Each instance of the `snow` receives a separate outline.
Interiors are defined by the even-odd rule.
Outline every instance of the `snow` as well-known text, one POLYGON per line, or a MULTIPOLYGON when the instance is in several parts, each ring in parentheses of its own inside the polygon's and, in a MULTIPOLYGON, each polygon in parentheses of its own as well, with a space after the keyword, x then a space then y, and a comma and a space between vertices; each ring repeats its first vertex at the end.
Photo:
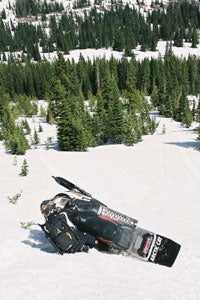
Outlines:
POLYGON ((41 142, 37 149, 31 149, 23 156, 15 157, 6 153, 2 143, 0 147, 0 179, 1 183, 0 190, 1 199, 0 204, 0 226, 1 230, 0 241, 1 248, 0 257, 0 299, 7 300, 35 299, 33 300, 54 299, 60 300, 69 299, 85 299, 89 300, 104 299, 135 299, 166 300, 170 299, 195 300, 200 299, 200 273, 199 269, 200 249, 199 237, 200 181, 200 156, 199 151, 200 143, 196 141, 197 134, 191 129, 182 128, 179 123, 155 114, 159 125, 154 135, 144 137, 142 142, 132 147, 128 147, 121 145, 111 145, 92 148, 85 152, 59 152, 55 148, 45 149, 44 143, 48 136, 53 136, 55 141, 56 131, 54 126, 48 125, 37 119, 28 119, 33 128, 40 122, 43 128, 43 132, 39 133, 41 142), (74 182, 110 207, 129 215, 139 220, 139 226, 170 237, 182 245, 180 253, 173 267, 169 268, 118 255, 109 255, 92 249, 88 254, 82 253, 61 256, 56 254, 39 227, 35 225, 26 230, 22 228, 21 222, 44 222, 39 208, 41 201, 65 190, 52 179, 51 175, 62 176, 74 182), (26 157, 30 171, 26 177, 19 176, 22 164, 26 157), (11 204, 7 198, 21 191, 21 196, 16 204, 11 204), (167 133, 162 134, 164 125, 167 133))
MULTIPOLYGON (((81 56, 86 60, 92 61, 98 58, 100 59, 104 58, 108 60, 113 57, 118 60, 122 59, 124 52, 114 51, 110 46, 109 48, 91 49, 92 48, 71 50, 68 55, 64 55, 65 60, 73 61, 76 63, 78 62, 81 56)), ((146 58, 150 59, 152 58, 156 59, 160 57, 163 58, 165 54, 166 50, 166 46, 167 42, 162 40, 158 42, 156 51, 140 51, 140 46, 139 46, 131 51, 135 54, 136 61, 137 60, 143 61, 146 58)), ((172 46, 172 51, 176 57, 182 58, 182 59, 186 58, 186 59, 190 56, 200 57, 200 44, 197 45, 197 48, 191 48, 191 43, 184 43, 183 47, 172 46)), ((42 57, 51 62, 57 60, 57 52, 51 53, 42 53, 42 57)))
MULTIPOLYGON (((142 142, 132 147, 117 145, 102 146, 90 149, 86 152, 62 152, 56 150, 56 126, 44 123, 42 119, 36 118, 27 119, 33 132, 41 124, 43 131, 39 133, 40 145, 27 151, 26 155, 14 157, 6 153, 2 143, 0 143, 0 197, 0 243, 1 247, 0 256, 0 300, 19 300, 24 299, 35 300, 54 299, 58 300, 71 299, 99 300, 110 299, 141 300, 145 299, 154 300, 200 300, 200 273, 199 269, 200 253, 199 232, 200 228, 199 217, 200 203, 199 199, 200 189, 200 143, 196 141, 197 135, 192 129, 182 128, 180 124, 164 117, 156 115, 159 126, 154 135, 144 137, 142 142), (22 229, 21 222, 44 222, 39 208, 41 201, 65 190, 52 180, 51 175, 64 177, 74 182, 110 207, 129 215, 139 220, 139 226, 169 237, 180 243, 182 247, 179 255, 173 267, 168 268, 117 255, 110 255, 91 250, 88 254, 82 253, 61 256, 57 255, 38 226, 32 226, 29 230, 22 229), (19 176, 24 158, 28 161, 29 172, 26 177, 19 176), (8 198, 18 193, 22 194, 16 204, 11 204, 8 198), (46 141, 51 137, 50 149, 46 150, 46 141), (164 125, 167 133, 162 134, 164 125)), ((80 53, 86 58, 99 56, 109 58, 112 54, 120 59, 123 53, 114 52, 110 49, 101 49, 97 50, 88 49, 71 51, 66 58, 78 60, 80 53)), ((161 40, 158 44, 158 50, 154 52, 142 52, 137 49, 133 50, 137 58, 164 56, 166 43, 161 40)), ((200 56, 200 46, 192 50, 190 43, 181 48, 172 47, 174 52, 178 57, 186 57, 190 54, 200 56)), ((1 0, 0 5, 0 11, 8 6, 9 1, 1 0)), ((11 11, 6 11, 7 17, 14 18, 11 11)))

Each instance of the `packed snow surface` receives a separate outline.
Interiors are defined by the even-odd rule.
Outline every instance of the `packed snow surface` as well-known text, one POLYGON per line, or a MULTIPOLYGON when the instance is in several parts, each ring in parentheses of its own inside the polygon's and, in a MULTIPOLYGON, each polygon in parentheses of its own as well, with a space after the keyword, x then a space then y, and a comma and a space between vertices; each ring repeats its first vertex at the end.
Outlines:
MULTIPOLYGON (((40 135, 41 144, 35 149, 29 150, 25 156, 15 157, 6 153, 2 143, 0 147, 0 196, 0 243, 1 247, 0 256, 0 300, 19 300, 23 299, 36 300, 52 299, 61 300, 69 299, 80 300, 112 299, 141 300, 145 299, 154 300, 200 300, 200 242, 199 238, 200 226, 199 218, 200 204, 200 159, 199 144, 196 140, 197 136, 193 130, 184 128, 177 122, 155 115, 159 125, 154 135, 144 137, 142 142, 132 147, 128 147, 121 145, 111 145, 98 147, 79 153, 57 151, 53 142, 51 149, 46 150, 44 145, 48 136, 55 137, 56 132, 55 127, 42 123, 43 131, 40 135), (118 255, 110 255, 93 250, 88 253, 57 255, 38 226, 34 226, 26 230, 22 228, 21 222, 44 222, 39 208, 41 201, 65 190, 52 179, 51 175, 64 177, 80 186, 110 207, 129 215, 139 220, 139 226, 169 237, 182 245, 180 253, 173 267, 169 268, 118 255), (29 174, 25 177, 19 176, 22 164, 25 157, 29 167, 29 174), (11 204, 8 198, 21 192, 21 196, 16 204, 11 204), (165 126, 166 133, 162 134, 165 126)), ((34 128, 38 126, 38 119, 30 119, 34 128)))

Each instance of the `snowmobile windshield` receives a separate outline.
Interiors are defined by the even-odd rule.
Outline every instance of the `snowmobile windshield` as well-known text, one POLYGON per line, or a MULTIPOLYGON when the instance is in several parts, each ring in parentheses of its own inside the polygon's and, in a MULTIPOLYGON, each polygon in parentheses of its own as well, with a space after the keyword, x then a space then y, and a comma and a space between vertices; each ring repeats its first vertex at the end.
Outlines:
POLYGON ((66 207, 68 203, 71 198, 71 197, 66 194, 62 193, 58 194, 52 199, 52 200, 57 208, 61 208, 61 209, 65 207, 65 205, 66 207))

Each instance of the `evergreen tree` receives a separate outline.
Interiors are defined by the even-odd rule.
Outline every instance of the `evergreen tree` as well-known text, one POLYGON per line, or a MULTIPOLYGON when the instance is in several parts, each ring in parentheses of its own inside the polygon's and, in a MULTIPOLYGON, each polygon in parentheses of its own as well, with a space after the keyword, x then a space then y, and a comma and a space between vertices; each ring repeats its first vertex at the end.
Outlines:
POLYGON ((123 32, 121 30, 117 30, 117 33, 116 31, 114 41, 113 48, 114 50, 119 51, 123 51, 125 47, 125 43, 124 36, 123 32))
POLYGON ((148 92, 150 89, 150 60, 145 58, 142 62, 139 63, 138 70, 137 87, 139 90, 145 92, 143 93, 148 93, 148 92))
POLYGON ((194 48, 197 48, 198 40, 198 34, 196 28, 194 28, 192 34, 192 46, 190 47, 194 48))
POLYGON ((29 145, 28 142, 25 137, 23 131, 20 127, 16 126, 13 132, 12 133, 10 132, 12 131, 3 129, 3 133, 4 143, 7 150, 10 151, 11 154, 20 155, 24 155, 26 151, 27 150, 29 149, 29 145))
POLYGON ((38 132, 41 132, 39 133, 43 132, 43 129, 40 123, 39 125, 38 132))
POLYGON ((104 106, 104 101, 102 95, 101 90, 98 90, 96 98, 97 105, 96 106, 96 112, 94 116, 95 132, 95 136, 98 143, 99 144, 103 144, 106 142, 107 142, 106 130, 107 122, 107 114, 106 109, 104 106))
POLYGON ((20 155, 24 154, 29 147, 28 142, 25 137, 22 127, 16 126, 14 120, 11 110, 8 103, 5 102, 2 112, 1 117, 1 133, 0 137, 4 142, 6 149, 12 153, 10 154, 15 154, 20 155))
POLYGON ((5 20, 6 18, 6 13, 4 8, 1 13, 1 18, 5 20))
POLYGON ((78 64, 77 65, 76 71, 78 76, 79 81, 79 85, 82 92, 85 98, 87 99, 92 90, 92 89, 89 76, 89 63, 86 63, 86 62, 82 55, 80 55, 78 64))
POLYGON ((175 32, 174 41, 174 45, 178 47, 183 47, 183 36, 182 32, 180 28, 178 28, 175 32))
POLYGON ((132 112, 125 114, 125 117, 123 125, 123 137, 122 141, 125 145, 130 146, 135 145, 133 144, 137 143, 137 135, 135 129, 135 122, 134 117, 135 117, 136 120, 136 116, 134 116, 133 118, 133 114, 132 112))
POLYGON ((40 140, 38 134, 36 130, 34 130, 33 141, 34 146, 35 145, 39 144, 40 140))
POLYGON ((74 115, 72 111, 72 107, 70 101, 71 103, 72 98, 65 98, 62 102, 62 108, 59 113, 59 117, 57 122, 58 134, 58 142, 60 150, 67 151, 85 151, 87 148, 87 136, 84 126, 83 128, 82 120, 78 114, 74 115))
POLYGON ((106 75, 103 80, 102 91, 102 96, 104 103, 104 108, 106 112, 106 116, 105 121, 106 122, 105 135, 106 140, 112 143, 121 143, 122 139, 123 117, 122 103, 120 99, 120 95, 116 80, 115 80, 114 76, 110 74, 108 70, 107 71, 106 75))
POLYGON ((8 106, 9 104, 9 95, 3 92, 3 91, 0 87, 0 122, 1 122, 4 116, 4 115, 9 108, 8 106))
POLYGON ((199 71, 197 59, 190 55, 188 58, 187 63, 188 80, 189 82, 189 93, 193 95, 199 94, 198 93, 198 87, 199 77, 198 73, 199 71))
POLYGON ((24 159, 23 162, 21 169, 21 171, 19 175, 22 176, 27 176, 28 174, 28 164, 26 159, 24 159))
POLYGON ((129 74, 128 76, 126 85, 127 87, 124 94, 125 98, 128 99, 128 111, 132 111, 133 113, 137 113, 142 111, 144 107, 144 99, 143 95, 136 87, 136 82, 135 77, 132 76, 132 74, 129 74))
POLYGON ((63 81, 63 83, 58 79, 54 78, 51 85, 51 89, 49 93, 50 104, 49 105, 49 115, 52 115, 57 125, 58 130, 57 134, 58 138, 58 142, 60 150, 67 151, 85 151, 87 148, 91 140, 89 137, 89 130, 87 126, 87 121, 85 116, 84 105, 84 98, 79 93, 77 96, 72 93, 73 85, 68 76, 60 75, 63 81))
POLYGON ((188 100, 185 94, 183 93, 181 101, 182 102, 182 106, 181 121, 182 125, 186 127, 187 128, 189 128, 191 126, 193 119, 192 112, 189 106, 188 100))
POLYGON ((21 125, 25 132, 25 135, 27 135, 31 133, 31 130, 29 125, 26 119, 24 120, 22 120, 22 124, 21 125))
POLYGON ((160 107, 159 106, 160 99, 159 94, 159 90, 157 86, 154 86, 153 90, 151 94, 151 101, 152 103, 154 108, 160 107))

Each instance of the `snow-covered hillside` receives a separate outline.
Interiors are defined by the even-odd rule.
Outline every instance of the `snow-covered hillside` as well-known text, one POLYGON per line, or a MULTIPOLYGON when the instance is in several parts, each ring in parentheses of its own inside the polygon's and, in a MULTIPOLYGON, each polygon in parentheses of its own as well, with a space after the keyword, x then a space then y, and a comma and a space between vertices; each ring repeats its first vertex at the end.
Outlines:
MULTIPOLYGON (((78 50, 80 49, 70 51, 70 54, 66 55, 64 55, 65 59, 73 60, 78 63, 80 56, 80 55, 86 59, 91 60, 92 60, 98 57, 99 58, 104 58, 109 59, 113 56, 115 58, 119 60, 122 58, 124 53, 122 52, 115 51, 110 48, 107 49, 105 48, 101 49, 84 49, 78 50)), ((156 59, 160 57, 163 57, 166 51, 166 46, 167 42, 165 41, 159 41, 157 47, 156 51, 140 51, 140 46, 139 46, 135 49, 132 50, 137 60, 142 60, 145 58, 150 58, 148 59, 154 58, 156 59)), ((172 46, 172 51, 177 57, 182 58, 188 58, 189 55, 193 55, 199 57, 200 55, 200 44, 195 48, 191 48, 191 44, 189 43, 184 43, 184 47, 180 47, 172 46)), ((57 59, 57 55, 56 53, 52 53, 50 54, 46 54, 44 55, 47 60, 50 58, 51 61, 57 59)))
MULTIPOLYGON (((76 63, 81 55, 86 59, 100 58, 104 57, 109 60, 112 56, 120 60, 124 54, 124 52, 113 51, 112 48, 103 48, 101 49, 80 49, 70 51, 71 54, 65 55, 65 59, 74 59, 76 63)), ((166 48, 166 41, 160 40, 157 45, 156 51, 140 51, 140 45, 135 49, 131 49, 135 55, 136 59, 141 60, 145 58, 156 58, 161 57, 165 54, 166 48)), ((9 23, 11 22, 16 25, 20 21, 16 18, 14 9, 16 0, 0 0, 0 12, 5 9, 6 16, 6 20, 4 20, 5 23, 9 23)), ((197 48, 191 48, 191 43, 184 43, 184 47, 178 47, 172 46, 172 50, 175 55, 179 57, 187 58, 189 54, 191 55, 200 56, 200 44, 197 45, 197 48)), ((142 13, 146 14, 150 9, 152 11, 151 4, 156 1, 150 0, 140 0, 142 1, 134 0, 121 0, 124 5, 127 3, 131 6, 132 5, 142 13)), ((73 4, 76 0, 72 1, 68 0, 57 0, 54 2, 62 2, 65 11, 73 11, 73 4)), ((40 52, 41 56, 47 60, 51 62, 57 59, 57 51, 49 53, 44 53, 40 52)), ((101 2, 101 6, 109 9, 112 2, 111 0, 106 0, 101 2)), ((83 14, 85 9, 76 9, 76 14, 83 14)), ((167 0, 161 1, 158 0, 157 3, 162 3, 166 6, 169 1, 167 0)), ((37 25, 41 21, 32 19, 31 23, 37 25)), ((91 0, 89 9, 93 7, 95 1, 91 0)), ((9 51, 4 54, 9 58, 9 51)), ((51 0, 47 0, 47 2, 51 2, 51 0)), ((15 54, 17 57, 17 52, 15 54)), ((18 53, 20 55, 22 53, 18 53)), ((97 7, 98 10, 98 4, 97 7)))
MULTIPOLYGON (((200 274, 199 267, 200 253, 199 232, 200 228, 199 217, 200 203, 199 199, 200 189, 200 154, 198 150, 200 145, 196 140, 196 134, 190 129, 181 128, 180 124, 157 115, 159 126, 155 135, 144 137, 143 142, 131 147, 126 147, 121 145, 105 146, 94 148, 85 153, 59 152, 53 149, 45 150, 45 147, 29 150, 25 156, 18 156, 17 160, 12 156, 5 153, 4 146, 0 145, 0 193, 1 197, 0 206, 0 226, 1 230, 0 241, 1 246, 0 257, 0 299, 5 300, 11 300, 32 299, 36 300, 53 299, 61 300, 68 299, 84 299, 88 300, 105 299, 166 300, 170 299, 193 300, 200 300, 200 274), (30 230, 26 230, 21 227, 21 222, 43 222, 39 207, 42 200, 46 199, 64 190, 55 183, 51 175, 63 176, 87 190, 110 207, 137 218, 140 226, 170 237, 182 245, 180 253, 173 267, 168 268, 117 255, 109 255, 92 250, 88 254, 82 253, 62 256, 56 255, 52 247, 47 241, 39 227, 33 226, 30 230), (19 176, 22 163, 26 157, 30 171, 27 177, 19 176), (16 204, 11 204, 7 197, 11 197, 19 192, 23 193, 16 204), (167 133, 162 134, 164 125, 167 133)), ((47 136, 54 136, 56 128, 42 124, 44 129, 41 141, 45 141, 47 136)), ((33 127, 38 123, 35 119, 33 127)))

